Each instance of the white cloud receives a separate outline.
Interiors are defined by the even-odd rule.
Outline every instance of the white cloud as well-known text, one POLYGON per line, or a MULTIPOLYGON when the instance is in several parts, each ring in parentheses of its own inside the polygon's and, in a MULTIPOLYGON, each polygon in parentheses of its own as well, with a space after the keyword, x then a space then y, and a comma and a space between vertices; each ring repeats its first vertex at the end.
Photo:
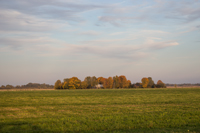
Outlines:
POLYGON ((115 26, 119 26, 124 25, 135 23, 145 23, 157 25, 173 25, 182 24, 195 21, 199 19, 200 19, 200 13, 199 15, 200 7, 200 2, 198 1, 193 0, 189 1, 188 0, 178 1, 170 1, 166 0, 160 1, 159 0, 155 2, 155 3, 151 1, 145 2, 140 2, 138 5, 138 2, 132 2, 132 5, 124 5, 116 4, 110 5, 109 4, 110 8, 106 8, 105 13, 106 14, 99 16, 99 21, 105 23, 109 23, 115 26))

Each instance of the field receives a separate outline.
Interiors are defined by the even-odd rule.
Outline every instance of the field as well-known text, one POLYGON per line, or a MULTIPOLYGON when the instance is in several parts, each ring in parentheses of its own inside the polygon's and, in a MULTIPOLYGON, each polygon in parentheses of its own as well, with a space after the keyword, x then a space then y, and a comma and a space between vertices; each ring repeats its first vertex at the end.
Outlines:
POLYGON ((5 132, 60 132, 100 132, 104 133, 109 132, 113 132, 117 133, 122 132, 163 132, 167 132, 171 133, 175 132, 192 133, 200 133, 200 88, 170 88, 168 89, 121 89, 77 90, 52 90, 30 91, 0 91, 0 132, 4 133, 5 132))

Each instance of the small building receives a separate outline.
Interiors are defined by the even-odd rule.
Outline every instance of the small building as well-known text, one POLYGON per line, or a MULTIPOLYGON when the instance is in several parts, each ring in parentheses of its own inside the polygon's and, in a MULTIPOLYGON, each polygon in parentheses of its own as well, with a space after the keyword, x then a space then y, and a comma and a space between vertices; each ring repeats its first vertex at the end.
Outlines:
POLYGON ((94 88, 100 89, 98 88, 103 88, 103 84, 98 84, 94 86, 96 87, 94 88))

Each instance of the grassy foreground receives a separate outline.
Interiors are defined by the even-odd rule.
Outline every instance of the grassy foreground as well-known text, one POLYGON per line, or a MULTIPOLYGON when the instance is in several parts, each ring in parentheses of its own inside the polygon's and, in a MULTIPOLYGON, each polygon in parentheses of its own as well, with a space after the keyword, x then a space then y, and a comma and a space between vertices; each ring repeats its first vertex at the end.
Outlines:
POLYGON ((190 132, 195 133, 200 133, 200 88, 181 88, 179 89, 121 89, 99 90, 59 90, 37 91, 0 91, 0 132, 79 132, 113 132, 117 133, 122 132, 182 132, 186 133, 190 132))

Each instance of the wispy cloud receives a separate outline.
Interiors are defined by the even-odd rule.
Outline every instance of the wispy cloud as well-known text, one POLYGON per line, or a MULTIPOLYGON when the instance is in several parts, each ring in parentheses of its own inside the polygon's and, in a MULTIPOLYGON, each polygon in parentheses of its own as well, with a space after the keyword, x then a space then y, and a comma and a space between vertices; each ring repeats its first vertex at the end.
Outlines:
POLYGON ((61 22, 58 26, 59 21, 53 20, 48 20, 40 18, 36 18, 36 17, 24 14, 14 10, 0 9, 0 31, 19 31, 36 32, 47 31, 52 30, 64 25, 65 24, 61 24, 61 22))
POLYGON ((77 1, 65 0, 67 1, 59 0, 58 1, 50 0, 35 1, 19 0, 15 1, 11 0, 2 0, 0 6, 1 9, 8 9, 15 10, 22 13, 34 16, 43 17, 41 18, 55 19, 68 21, 81 21, 84 19, 78 14, 84 12, 89 11, 100 8, 104 8, 103 7, 102 5, 92 4, 88 4, 84 1, 79 0, 79 2, 77 1))
POLYGON ((178 43, 173 41, 160 41, 160 38, 149 38, 149 41, 142 43, 144 44, 132 45, 134 44, 124 45, 124 43, 122 43, 128 41, 125 39, 103 40, 93 40, 92 42, 88 43, 83 43, 82 45, 78 45, 66 43, 62 41, 54 39, 47 37, 34 37, 34 38, 30 36, 31 37, 21 38, 20 37, 14 38, 0 38, 1 44, 6 46, 7 50, 22 51, 26 52, 28 51, 37 55, 44 56, 66 56, 64 55, 71 56, 81 56, 82 60, 87 55, 91 55, 104 58, 111 58, 133 61, 143 58, 148 57, 151 53, 151 49, 157 49, 157 50, 165 48, 172 46, 178 45, 178 43), (114 42, 118 42, 121 41, 121 43, 112 43, 114 42))
POLYGON ((200 9, 200 2, 196 0, 190 0, 192 1, 184 0, 180 2, 181 1, 170 1, 166 0, 160 1, 156 0, 154 4, 152 1, 150 1, 138 4, 133 6, 127 5, 122 5, 118 4, 110 5, 110 8, 107 8, 106 13, 103 15, 99 17, 99 21, 109 23, 113 25, 118 26, 124 25, 132 23, 141 23, 160 24, 165 25, 167 20, 167 24, 171 23, 172 25, 174 22, 178 24, 192 22, 200 18, 200 13, 199 15, 200 9))

